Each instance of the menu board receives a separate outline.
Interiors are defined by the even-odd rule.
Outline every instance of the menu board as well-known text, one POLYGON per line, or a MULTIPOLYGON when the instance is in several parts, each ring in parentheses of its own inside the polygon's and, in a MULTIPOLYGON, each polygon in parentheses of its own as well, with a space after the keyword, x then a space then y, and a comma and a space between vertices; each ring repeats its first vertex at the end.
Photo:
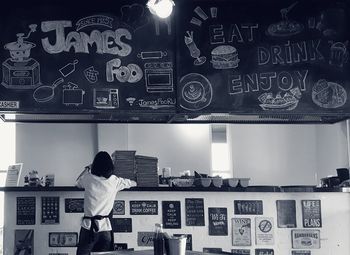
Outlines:
POLYGON ((296 207, 295 200, 278 200, 276 201, 277 213, 277 223, 279 228, 294 228, 297 226, 296 223, 296 207))
POLYGON ((36 213, 36 198, 34 197, 17 197, 16 219, 16 224, 19 225, 35 225, 36 213))
POLYGON ((163 227, 165 228, 174 229, 181 228, 181 206, 180 201, 162 201, 162 213, 163 227))
POLYGON ((111 113, 140 112, 151 113, 175 111, 175 75, 174 71, 175 23, 172 17, 165 19, 155 18, 146 6, 147 0, 104 0, 102 4, 87 4, 83 0, 73 1, 66 0, 56 1, 38 0, 40 1, 27 1, 20 4, 10 1, 0 12, 0 30, 2 34, 0 41, 1 48, 0 55, 1 70, 0 75, 0 111, 14 111, 44 113, 111 113))
POLYGON ((214 236, 224 236, 228 235, 228 231, 227 214, 227 208, 208 208, 209 228, 209 235, 214 236))
POLYGON ((41 201, 42 201, 41 219, 41 223, 44 224, 58 224, 59 222, 59 197, 42 197, 41 201))
POLYGON ((205 225, 204 218, 204 199, 198 198, 186 198, 185 201, 186 221, 186 226, 203 226, 205 225))
POLYGON ((302 211, 303 227, 306 228, 318 228, 322 227, 321 208, 321 200, 303 200, 301 201, 302 205, 302 211))
POLYGON ((158 215, 158 201, 130 201, 130 215, 158 215))
POLYGON ((305 114, 310 113, 322 115, 333 113, 341 115, 349 112, 350 73, 348 72, 350 64, 348 60, 349 50, 349 22, 347 1, 307 0, 289 1, 254 0, 250 1, 242 0, 232 1, 195 0, 191 1, 180 1, 176 5, 182 17, 177 19, 177 46, 178 88, 177 92, 178 110, 185 113, 210 113, 214 112, 247 113, 263 115, 278 114, 305 114))
POLYGON ((80 198, 66 198, 65 201, 65 213, 83 213, 84 211, 84 199, 80 198))

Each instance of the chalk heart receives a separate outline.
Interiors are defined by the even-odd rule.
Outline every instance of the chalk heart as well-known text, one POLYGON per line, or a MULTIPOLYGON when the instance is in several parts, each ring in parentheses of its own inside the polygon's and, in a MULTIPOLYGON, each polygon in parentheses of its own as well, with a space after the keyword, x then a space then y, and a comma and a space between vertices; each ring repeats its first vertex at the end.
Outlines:
POLYGON ((240 228, 242 229, 239 229, 239 232, 242 236, 244 233, 244 229, 240 228))

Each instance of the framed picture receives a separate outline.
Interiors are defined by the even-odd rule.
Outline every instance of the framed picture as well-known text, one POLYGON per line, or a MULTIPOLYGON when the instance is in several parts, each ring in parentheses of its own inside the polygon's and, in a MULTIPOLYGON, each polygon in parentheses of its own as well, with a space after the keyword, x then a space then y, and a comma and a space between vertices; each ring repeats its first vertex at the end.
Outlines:
POLYGON ((76 247, 78 242, 78 233, 74 232, 50 232, 49 235, 49 247, 76 247))
POLYGON ((18 186, 19 182, 19 176, 21 175, 21 171, 22 169, 23 163, 16 163, 18 164, 10 165, 9 165, 7 173, 5 186, 18 186))

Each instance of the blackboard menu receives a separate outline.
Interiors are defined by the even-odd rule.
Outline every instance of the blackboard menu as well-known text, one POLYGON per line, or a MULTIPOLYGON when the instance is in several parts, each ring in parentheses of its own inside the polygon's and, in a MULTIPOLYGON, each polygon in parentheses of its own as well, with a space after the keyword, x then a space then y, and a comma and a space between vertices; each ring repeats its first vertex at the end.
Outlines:
POLYGON ((318 228, 322 227, 321 207, 321 200, 303 200, 301 201, 302 205, 302 211, 303 227, 306 228, 318 228))
POLYGON ((277 213, 277 223, 279 228, 294 228, 297 226, 296 223, 296 207, 295 200, 278 200, 276 201, 277 213))
POLYGON ((36 213, 36 198, 34 197, 17 197, 17 203, 16 216, 17 214, 16 220, 16 224, 19 225, 35 225, 36 213))
POLYGON ((277 114, 301 114, 310 113, 324 115, 335 113, 339 115, 349 112, 350 73, 348 72, 350 64, 348 60, 349 50, 349 17, 347 1, 307 0, 294 1, 252 0, 223 1, 205 0, 184 1, 177 3, 176 7, 182 18, 177 18, 177 47, 178 87, 177 94, 179 111, 186 113, 228 112, 240 114, 245 113, 264 115, 277 114))
POLYGON ((162 201, 162 213, 163 227, 165 228, 174 229, 181 228, 181 206, 180 201, 162 201))
POLYGON ((174 112, 176 99, 174 54, 175 40, 175 23, 172 18, 160 19, 151 14, 146 6, 147 0, 124 0, 120 1, 106 0, 102 3, 88 4, 84 1, 55 0, 51 1, 39 0, 37 1, 26 1, 22 3, 8 2, 0 12, 1 49, 0 54, 1 67, 0 78, 0 110, 45 113, 107 113, 144 112, 148 113, 167 112, 174 112))
POLYGON ((224 236, 228 235, 227 213, 227 208, 208 208, 209 229, 209 235, 216 236, 224 236))
POLYGON ((130 215, 158 215, 158 201, 130 201, 130 215))
POLYGON ((205 225, 204 218, 204 199, 198 198, 186 198, 185 201, 186 221, 186 226, 203 226, 205 225))
POLYGON ((84 199, 80 198, 66 198, 65 201, 65 213, 83 213, 84 211, 84 199))
POLYGON ((126 232, 132 232, 132 219, 130 218, 113 218, 111 221, 112 228, 113 232, 121 233, 126 232))

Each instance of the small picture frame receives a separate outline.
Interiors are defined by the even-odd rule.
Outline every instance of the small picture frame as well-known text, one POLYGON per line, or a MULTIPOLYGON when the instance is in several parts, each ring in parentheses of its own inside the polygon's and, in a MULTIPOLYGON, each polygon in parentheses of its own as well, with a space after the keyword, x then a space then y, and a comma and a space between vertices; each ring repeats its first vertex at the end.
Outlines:
POLYGON ((77 247, 78 241, 78 233, 76 232, 50 232, 49 235, 49 247, 77 247))

